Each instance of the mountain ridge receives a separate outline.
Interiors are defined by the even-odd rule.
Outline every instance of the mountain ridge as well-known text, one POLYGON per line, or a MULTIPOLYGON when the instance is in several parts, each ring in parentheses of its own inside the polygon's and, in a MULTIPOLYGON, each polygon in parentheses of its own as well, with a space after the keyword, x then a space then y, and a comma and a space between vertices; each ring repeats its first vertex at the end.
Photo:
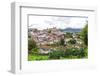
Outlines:
POLYGON ((82 28, 72 28, 68 27, 70 28, 60 29, 62 32, 71 32, 72 33, 77 32, 81 32, 82 28))

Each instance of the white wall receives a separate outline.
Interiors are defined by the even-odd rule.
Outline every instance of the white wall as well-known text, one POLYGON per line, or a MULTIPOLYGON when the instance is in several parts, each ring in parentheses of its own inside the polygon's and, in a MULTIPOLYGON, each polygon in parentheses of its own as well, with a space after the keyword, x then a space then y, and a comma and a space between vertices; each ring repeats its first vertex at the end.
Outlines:
MULTIPOLYGON (((100 4, 99 0, 1 0, 0 3, 0 76, 12 76, 14 75, 8 72, 10 69, 10 59, 11 47, 10 49, 11 45, 11 42, 10 37, 11 39, 10 35, 11 37, 11 14, 10 9, 11 11, 10 4, 11 2, 15 1, 19 2, 23 2, 34 3, 34 5, 40 6, 38 5, 44 5, 48 7, 51 6, 62 7, 66 7, 67 5, 86 6, 93 6, 97 7, 98 11, 97 12, 97 25, 99 26, 96 26, 98 31, 98 41, 97 39, 98 43, 98 46, 97 51, 98 49, 97 58, 97 68, 92 68, 87 70, 85 69, 76 69, 70 70, 70 69, 66 71, 65 69, 65 71, 57 72, 47 73, 33 74, 29 74, 31 76, 31 75, 40 76, 62 76, 60 75, 65 76, 74 76, 72 75, 77 76, 75 75, 80 76, 99 76, 100 74, 99 75, 100 67, 100 54, 99 56, 100 52, 99 48, 100 46, 99 47, 100 37, 100 25, 99 27, 100 23, 99 21, 100 19, 100 4)), ((28 76, 28 74, 24 74, 26 76, 28 76)))

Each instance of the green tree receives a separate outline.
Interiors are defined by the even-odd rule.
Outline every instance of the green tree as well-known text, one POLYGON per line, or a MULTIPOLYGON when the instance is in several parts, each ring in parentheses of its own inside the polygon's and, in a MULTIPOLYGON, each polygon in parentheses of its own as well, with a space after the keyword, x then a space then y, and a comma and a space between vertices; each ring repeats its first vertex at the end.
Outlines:
POLYGON ((33 49, 37 48, 37 45, 35 41, 30 39, 28 41, 28 51, 31 52, 32 52, 33 49))
POLYGON ((74 39, 70 39, 72 40, 68 41, 68 43, 72 44, 76 44, 76 40, 74 39))
POLYGON ((84 28, 82 30, 80 34, 81 38, 84 42, 84 43, 87 47, 88 43, 88 24, 86 24, 84 28))
POLYGON ((80 48, 79 51, 80 51, 78 55, 78 58, 87 58, 88 54, 88 51, 87 50, 89 49, 85 48, 80 48))
POLYGON ((64 45, 65 44, 65 40, 62 38, 61 37, 60 44, 60 45, 64 45))
POLYGON ((72 33, 68 32, 67 33, 66 31, 65 37, 70 38, 74 37, 72 35, 72 33))

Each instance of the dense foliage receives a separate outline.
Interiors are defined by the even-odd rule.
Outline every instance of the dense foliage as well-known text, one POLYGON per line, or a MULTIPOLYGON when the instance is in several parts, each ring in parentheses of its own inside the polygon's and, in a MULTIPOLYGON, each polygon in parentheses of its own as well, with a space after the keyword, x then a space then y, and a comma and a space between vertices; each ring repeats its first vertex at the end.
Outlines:
POLYGON ((83 58, 87 56, 87 48, 83 48, 77 49, 78 48, 73 48, 71 49, 67 49, 64 51, 53 51, 49 53, 49 58, 52 59, 58 59, 71 58, 83 58))
POLYGON ((86 24, 86 25, 83 29, 80 34, 81 36, 82 41, 83 40, 85 45, 87 46, 88 44, 88 24, 86 24))
POLYGON ((64 39, 62 38, 59 43, 61 44, 59 45, 64 45, 65 43, 64 39))
POLYGON ((73 37, 72 34, 74 33, 66 32, 65 37, 68 38, 72 38, 73 37))
POLYGON ((76 40, 74 39, 70 39, 72 40, 68 41, 68 43, 72 44, 76 44, 76 40))
POLYGON ((53 51, 49 53, 49 58, 52 59, 59 59, 64 56, 64 52, 62 51, 53 51))
POLYGON ((28 52, 30 53, 34 53, 38 52, 38 47, 35 41, 30 39, 28 41, 28 52))

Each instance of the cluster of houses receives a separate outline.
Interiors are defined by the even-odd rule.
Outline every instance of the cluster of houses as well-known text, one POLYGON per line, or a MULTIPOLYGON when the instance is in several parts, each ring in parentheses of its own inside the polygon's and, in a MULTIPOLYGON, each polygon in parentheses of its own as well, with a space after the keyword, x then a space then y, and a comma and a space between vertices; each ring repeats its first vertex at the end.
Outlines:
POLYGON ((35 28, 33 29, 29 29, 29 35, 31 36, 32 40, 34 40, 38 45, 42 45, 53 44, 54 42, 58 42, 59 41, 63 38, 64 38, 64 33, 60 31, 60 30, 55 27, 51 28, 42 30, 35 29, 35 28))
MULTIPOLYGON (((48 45, 53 44, 58 42, 62 39, 66 40, 65 41, 65 44, 73 38, 65 38, 65 33, 61 31, 62 30, 55 28, 57 27, 55 27, 47 29, 39 30, 35 28, 32 28, 28 29, 28 34, 32 40, 33 40, 38 44, 36 45, 41 46, 40 49, 40 53, 44 54, 48 54, 46 53, 50 52, 51 49, 53 49, 49 46, 45 46, 48 45)), ((84 43, 78 38, 77 38, 76 34, 73 33, 72 35, 73 37, 76 41, 78 45, 76 45, 73 47, 80 48, 80 46, 79 45, 84 43)))

